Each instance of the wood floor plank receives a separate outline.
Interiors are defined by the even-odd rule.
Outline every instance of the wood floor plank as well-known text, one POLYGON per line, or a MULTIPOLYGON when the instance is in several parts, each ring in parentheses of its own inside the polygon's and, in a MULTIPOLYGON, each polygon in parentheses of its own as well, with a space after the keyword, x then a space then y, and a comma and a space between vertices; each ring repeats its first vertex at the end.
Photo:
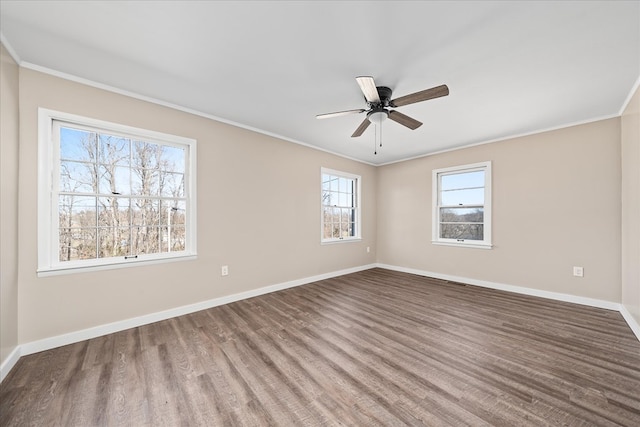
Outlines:
POLYGON ((0 426, 292 426, 635 426, 640 426, 640 343, 618 312, 483 288, 376 268, 248 299, 23 357, 0 385, 0 426))

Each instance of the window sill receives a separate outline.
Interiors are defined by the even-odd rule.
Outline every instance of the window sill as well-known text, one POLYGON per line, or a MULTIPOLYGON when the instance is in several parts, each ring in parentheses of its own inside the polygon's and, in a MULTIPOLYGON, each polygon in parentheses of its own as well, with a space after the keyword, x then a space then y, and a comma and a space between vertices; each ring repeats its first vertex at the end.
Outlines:
POLYGON ((461 243, 454 242, 432 241, 432 244, 436 245, 445 246, 449 246, 469 248, 482 249, 486 249, 491 250, 493 247, 493 245, 485 243, 467 243, 459 242, 461 243))
POLYGON ((344 243, 353 242, 361 242, 363 238, 358 237, 357 238, 341 239, 329 240, 325 240, 321 241, 321 245, 328 245, 344 243))
POLYGON ((126 262, 119 262, 97 265, 58 267, 58 266, 46 269, 39 269, 37 272, 37 277, 46 277, 82 273, 133 267, 137 267, 181 261, 189 261, 198 259, 196 254, 189 254, 187 255, 183 255, 164 258, 160 258, 143 260, 138 260, 126 262))

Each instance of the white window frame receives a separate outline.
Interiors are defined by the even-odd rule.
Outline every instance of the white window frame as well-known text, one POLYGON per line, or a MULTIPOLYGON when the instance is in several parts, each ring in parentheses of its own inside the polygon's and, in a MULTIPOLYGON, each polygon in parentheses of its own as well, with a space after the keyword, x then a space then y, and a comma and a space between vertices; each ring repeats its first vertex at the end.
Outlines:
POLYGON ((490 161, 432 170, 432 244, 487 249, 492 249, 492 216, 491 181, 492 173, 490 161), (441 181, 442 176, 477 171, 484 171, 485 175, 484 195, 483 234, 483 240, 448 239, 440 238, 440 223, 441 199, 440 195, 441 181))
POLYGON ((362 241, 361 232, 361 176, 355 174, 344 172, 322 167, 320 175, 320 234, 321 244, 332 244, 336 243, 362 241), (323 175, 331 175, 355 180, 356 184, 355 219, 355 235, 341 238, 324 238, 324 204, 322 199, 323 193, 323 175))
POLYGON ((197 147, 196 140, 104 121, 43 108, 39 108, 38 113, 38 266, 37 273, 39 277, 153 264, 175 261, 197 259, 196 227, 196 173, 197 147), (137 255, 137 257, 113 257, 59 262, 59 235, 58 231, 59 219, 58 207, 60 154, 59 144, 55 143, 58 139, 54 133, 54 125, 59 121, 77 125, 83 127, 92 127, 100 131, 157 142, 165 145, 185 148, 185 192, 187 215, 185 219, 185 230, 186 246, 184 251, 137 255))

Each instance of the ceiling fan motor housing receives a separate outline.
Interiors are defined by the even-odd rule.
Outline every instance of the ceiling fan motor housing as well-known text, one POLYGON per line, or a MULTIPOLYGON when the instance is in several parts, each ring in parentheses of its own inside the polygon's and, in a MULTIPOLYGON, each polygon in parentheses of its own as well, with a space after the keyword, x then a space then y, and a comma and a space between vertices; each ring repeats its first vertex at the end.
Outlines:
MULTIPOLYGON (((381 102, 380 102, 379 106, 386 107, 388 107, 391 99, 392 94, 392 90, 388 87, 384 86, 378 86, 376 87, 381 102)), ((373 108, 377 105, 372 105, 373 108)))

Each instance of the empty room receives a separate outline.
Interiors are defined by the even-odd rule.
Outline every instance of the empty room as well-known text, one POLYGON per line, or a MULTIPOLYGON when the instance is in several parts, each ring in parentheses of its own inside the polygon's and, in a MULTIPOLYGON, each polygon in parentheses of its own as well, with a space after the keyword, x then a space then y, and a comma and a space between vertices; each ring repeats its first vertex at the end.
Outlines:
POLYGON ((640 426, 640 1, 0 1, 0 426, 560 426, 640 426))

